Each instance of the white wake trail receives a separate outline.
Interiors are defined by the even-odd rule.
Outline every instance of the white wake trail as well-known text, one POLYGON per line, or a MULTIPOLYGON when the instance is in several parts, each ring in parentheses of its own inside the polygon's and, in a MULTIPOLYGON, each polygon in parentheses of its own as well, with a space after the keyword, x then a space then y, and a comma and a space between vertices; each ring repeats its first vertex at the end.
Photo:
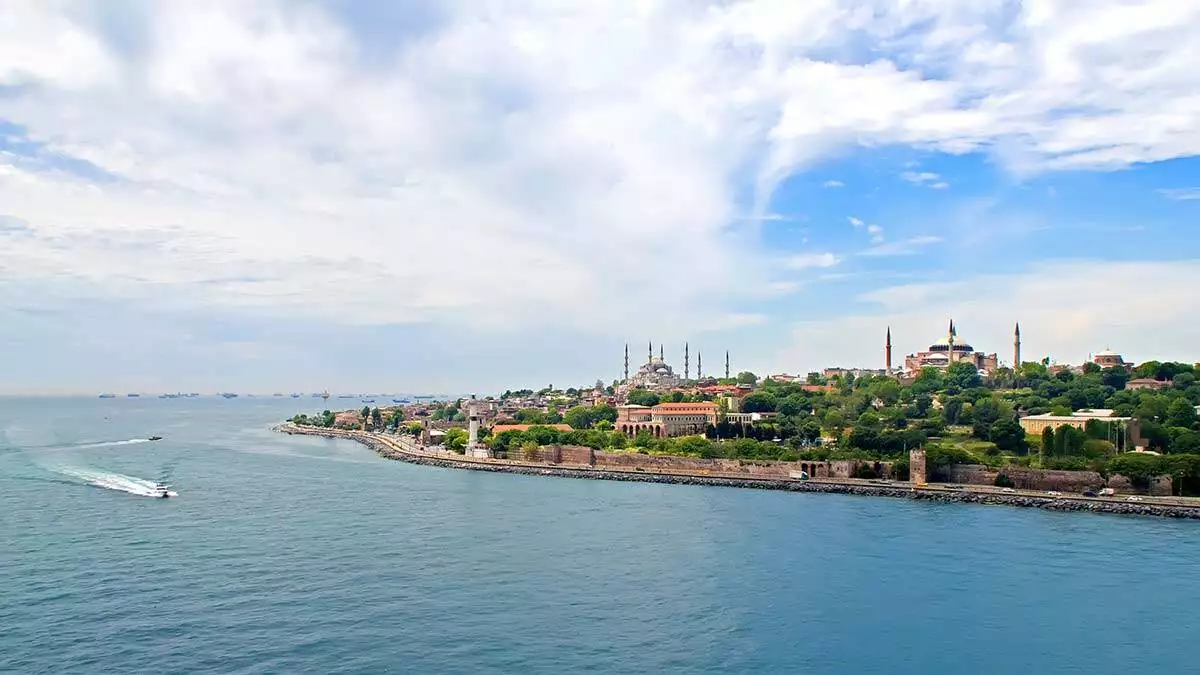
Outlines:
MULTIPOLYGON (((140 496, 153 497, 159 497, 155 482, 121 474, 88 469, 66 468, 55 469, 63 475, 70 476, 85 481, 91 485, 102 488, 121 491, 140 496)), ((168 496, 177 496, 176 492, 168 492, 168 496)))

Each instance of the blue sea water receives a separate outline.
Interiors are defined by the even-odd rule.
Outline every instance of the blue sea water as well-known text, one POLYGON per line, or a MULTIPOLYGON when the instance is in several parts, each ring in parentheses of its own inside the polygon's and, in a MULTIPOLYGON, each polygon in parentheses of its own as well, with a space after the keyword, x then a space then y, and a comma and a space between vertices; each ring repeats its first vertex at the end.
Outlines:
POLYGON ((1192 522, 824 495, 528 477, 430 468, 383 460, 353 442, 275 435, 270 425, 321 401, 244 399, 0 399, 0 671, 26 673, 170 672, 273 673, 635 673, 1192 673, 1200 529, 1192 522), (168 478, 180 495, 164 501, 142 496, 142 482, 168 478), (127 442, 153 434, 165 436, 160 442, 127 442))

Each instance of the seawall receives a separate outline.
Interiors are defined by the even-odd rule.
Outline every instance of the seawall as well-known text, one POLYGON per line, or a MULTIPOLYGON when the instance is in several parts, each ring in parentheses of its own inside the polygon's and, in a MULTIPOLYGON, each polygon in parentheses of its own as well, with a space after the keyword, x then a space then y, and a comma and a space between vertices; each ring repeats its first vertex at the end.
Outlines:
POLYGON ((1200 520, 1200 499, 1195 505, 1131 502, 1108 498, 1089 498, 1066 495, 1058 497, 935 487, 917 487, 907 483, 884 485, 865 482, 822 480, 805 481, 773 478, 735 477, 605 469, 586 466, 554 466, 493 459, 452 458, 425 450, 416 444, 398 439, 361 432, 299 426, 284 424, 275 428, 282 433, 349 439, 359 442, 386 458, 427 466, 539 476, 649 483, 730 487, 897 498, 935 502, 1003 505, 1061 511, 1138 515, 1200 520))

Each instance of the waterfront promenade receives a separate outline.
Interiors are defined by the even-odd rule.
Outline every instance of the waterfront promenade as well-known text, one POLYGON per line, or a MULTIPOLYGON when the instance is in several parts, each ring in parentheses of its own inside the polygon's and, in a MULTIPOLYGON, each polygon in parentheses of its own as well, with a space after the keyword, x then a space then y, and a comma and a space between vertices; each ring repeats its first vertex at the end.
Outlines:
POLYGON ((716 486, 875 496, 942 502, 989 504, 1039 508, 1058 511, 1076 511, 1196 519, 1200 520, 1200 499, 1179 497, 1140 497, 1131 502, 1127 496, 1095 497, 1068 494, 1054 495, 1038 491, 1005 489, 991 486, 934 484, 916 485, 908 482, 859 479, 791 479, 705 471, 657 470, 653 471, 606 465, 601 466, 540 463, 492 458, 472 458, 446 450, 423 446, 407 436, 303 426, 286 423, 277 427, 281 433, 319 436, 352 440, 370 447, 383 457, 418 464, 450 468, 571 478, 716 486))

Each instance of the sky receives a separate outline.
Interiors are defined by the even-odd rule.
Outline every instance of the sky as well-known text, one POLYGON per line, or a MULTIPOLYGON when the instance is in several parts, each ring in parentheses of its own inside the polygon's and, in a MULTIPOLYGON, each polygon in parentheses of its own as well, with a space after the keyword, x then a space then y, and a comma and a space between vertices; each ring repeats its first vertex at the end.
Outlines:
POLYGON ((239 0, 0 0, 0 392, 26 394, 144 391, 370 391, 492 393, 509 388, 580 385, 620 378, 626 342, 636 369, 651 341, 681 370, 684 342, 716 374, 728 349, 733 371, 801 374, 828 366, 882 367, 884 332, 890 327, 898 359, 939 339, 953 317, 961 339, 1008 362, 1014 322, 1021 322, 1024 358, 1075 364, 1108 347, 1133 360, 1200 360, 1200 3, 1171 0, 722 0, 462 1, 239 0))

